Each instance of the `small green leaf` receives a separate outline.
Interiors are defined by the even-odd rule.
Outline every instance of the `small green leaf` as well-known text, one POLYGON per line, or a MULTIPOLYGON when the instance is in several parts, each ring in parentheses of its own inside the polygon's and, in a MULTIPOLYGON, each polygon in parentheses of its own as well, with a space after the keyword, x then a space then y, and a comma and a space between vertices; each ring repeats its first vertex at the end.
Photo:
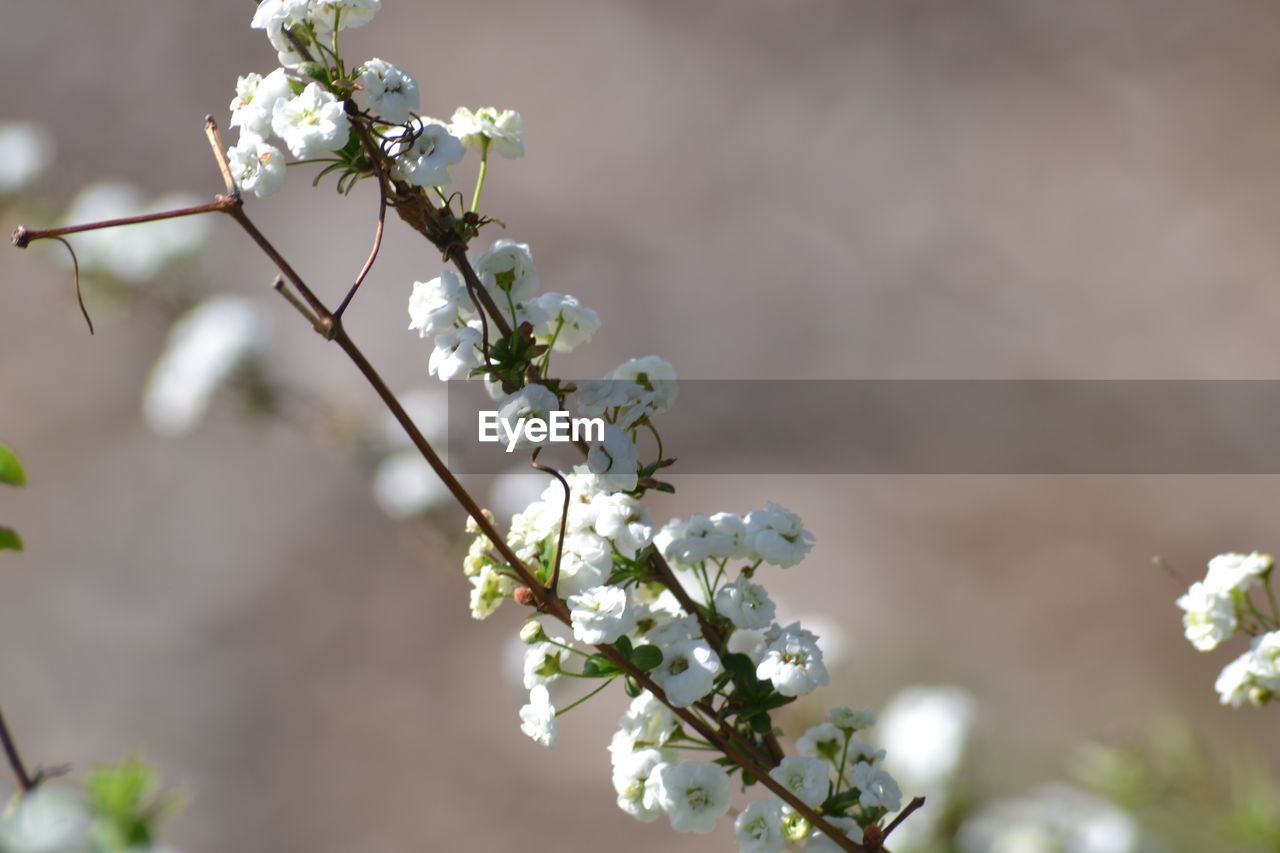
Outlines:
POLYGON ((607 658, 600 654, 595 654, 588 658, 584 665, 582 674, 587 677, 609 677, 617 674, 621 671, 607 658))
POLYGON ((629 637, 624 635, 618 639, 614 645, 617 650, 625 656, 629 658, 632 656, 632 644, 629 637))
POLYGON ((0 482, 16 486, 22 486, 25 482, 25 474, 17 455, 6 445, 0 444, 0 482))
POLYGON ((629 656, 632 663, 638 668, 646 672, 651 671, 660 665, 663 660, 662 652, 656 646, 644 645, 635 648, 629 656))
POLYGON ((16 532, 9 528, 0 526, 0 551, 6 550, 23 551, 23 546, 22 541, 16 532))

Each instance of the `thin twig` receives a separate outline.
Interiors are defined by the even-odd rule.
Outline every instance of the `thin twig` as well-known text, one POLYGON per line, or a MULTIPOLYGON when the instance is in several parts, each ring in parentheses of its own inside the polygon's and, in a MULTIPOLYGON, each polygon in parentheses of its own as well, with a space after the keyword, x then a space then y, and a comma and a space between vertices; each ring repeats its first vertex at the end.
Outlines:
POLYGON ((559 481, 564 490, 564 496, 557 547, 552 574, 547 588, 554 594, 558 592, 558 583, 563 552, 567 524, 567 520, 571 499, 571 489, 565 477, 557 469, 537 463, 537 457, 543 448, 539 447, 534 452, 530 460, 530 466, 553 476, 559 481))
POLYGON ((384 183, 379 182, 380 198, 379 210, 372 249, 365 263, 358 274, 354 283, 338 307, 333 313, 335 318, 341 318, 359 288, 374 264, 382 243, 387 205, 386 187, 384 183))
POLYGON ((223 179, 227 196, 238 200, 241 196, 239 189, 234 180, 221 138, 217 123, 212 115, 205 115, 205 133, 213 152, 221 175, 223 179))
POLYGON ((28 793, 36 787, 38 780, 31 777, 27 771, 2 713, 0 711, 0 741, 13 774, 17 781, 22 794, 28 793))

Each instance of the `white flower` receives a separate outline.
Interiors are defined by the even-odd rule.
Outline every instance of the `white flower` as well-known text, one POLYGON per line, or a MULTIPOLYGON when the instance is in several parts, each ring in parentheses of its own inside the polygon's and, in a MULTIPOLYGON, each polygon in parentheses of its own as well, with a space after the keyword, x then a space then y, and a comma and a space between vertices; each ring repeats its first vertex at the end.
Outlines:
POLYGON ((350 28, 358 28, 369 22, 380 8, 382 0, 311 0, 308 18, 321 31, 329 32, 350 28))
POLYGON ((644 690, 630 704, 627 711, 619 721, 620 730, 632 738, 633 743, 647 746, 662 747, 678 727, 678 722, 673 711, 657 699, 651 692, 644 690))
POLYGON ((52 137, 44 128, 29 122, 9 122, 0 125, 0 196, 12 194, 23 190, 36 180, 53 161, 54 143, 52 137))
POLYGON ((482 283, 502 308, 506 308, 507 298, 517 303, 527 302, 536 294, 539 286, 539 278, 533 263, 531 253, 527 244, 521 244, 509 239, 499 239, 487 250, 476 257, 472 263, 473 268, 482 283))
POLYGON ((970 732, 974 724, 977 710, 974 697, 960 687, 909 687, 899 692, 884 708, 879 729, 879 739, 888 754, 888 767, 910 790, 932 791, 944 786, 959 768, 970 732))
POLYGON ((684 521, 675 518, 665 526, 655 539, 655 543, 670 562, 687 567, 711 558, 724 559, 737 555, 741 547, 741 527, 733 524, 737 517, 724 513, 718 513, 714 516, 697 514, 684 521))
POLYGON ((594 442, 590 445, 586 462, 589 469, 600 478, 601 486, 609 491, 628 492, 635 490, 638 483, 637 471, 639 466, 638 448, 622 429, 608 423, 604 429, 603 441, 594 442))
POLYGON ((293 156, 298 159, 309 159, 340 149, 347 143, 350 125, 343 103, 317 83, 313 82, 308 84, 300 94, 288 100, 277 103, 272 116, 272 131, 283 140, 293 156))
POLYGON ((407 449, 390 453, 379 462, 374 476, 373 491, 380 508, 391 518, 402 519, 418 515, 428 510, 450 502, 451 494, 441 479, 416 449, 407 449))
POLYGON ((561 561, 558 591, 564 599, 604 584, 612 568, 612 556, 606 541, 588 532, 568 534, 565 539, 565 551, 561 561), (603 549, 596 548, 598 543, 603 549))
MULTIPOLYGON (((547 438, 542 441, 535 441, 529 437, 521 421, 539 420, 550 423, 551 412, 561 409, 556 394, 542 384, 529 384, 507 396, 498 406, 498 418, 502 423, 500 435, 505 445, 507 435, 518 430, 517 447, 531 447, 546 442, 547 438)), ((557 480, 553 485, 559 494, 557 502, 562 502, 563 494, 562 487, 557 480)))
POLYGON ((437 335, 454 326, 459 318, 460 302, 468 296, 465 287, 457 273, 445 269, 441 275, 427 282, 414 282, 408 305, 410 320, 409 329, 418 331, 420 338, 437 335))
POLYGON ((545 314, 545 320, 534 327, 535 340, 539 343, 552 345, 552 349, 557 352, 568 352, 589 341, 601 325, 597 312, 581 305, 575 297, 554 292, 548 292, 538 296, 530 302, 545 314))
POLYGON ((782 802, 772 796, 751 803, 736 817, 734 825, 735 838, 740 846, 739 853, 780 853, 788 843, 782 834, 782 802))
POLYGON ((730 806, 727 773, 719 765, 690 761, 682 761, 677 764, 663 764, 654 769, 653 778, 656 783, 657 800, 670 819, 672 828, 679 832, 711 833, 720 817, 727 813, 730 806))
POLYGON ((498 110, 493 107, 480 108, 473 113, 467 108, 459 107, 452 118, 449 130, 469 147, 479 149, 486 138, 492 150, 509 159, 520 157, 525 153, 522 138, 523 124, 521 115, 513 110, 498 110))
POLYGON ((302 62, 307 58, 298 53, 285 32, 303 23, 306 19, 311 0, 262 0, 256 8, 251 27, 265 30, 272 45, 277 51, 280 64, 286 67, 294 67, 302 62))
POLYGON ((560 678, 560 665, 565 652, 561 647, 549 642, 539 642, 528 646, 524 651, 522 671, 522 684, 529 691, 538 685, 548 685, 560 678))
POLYGON ((1235 633, 1237 626, 1237 616, 1230 596, 1213 591, 1202 582, 1196 582, 1175 602, 1184 612, 1183 621, 1186 638, 1199 651, 1210 651, 1235 633))
POLYGON ((628 606, 627 593, 621 586, 598 586, 567 598, 575 640, 592 645, 608 644, 616 641, 635 627, 634 614, 628 606))
POLYGON ((58 786, 46 783, 38 787, 17 801, 7 813, 0 813, 0 849, 9 853, 70 853, 89 849, 89 837, 93 821, 88 809, 76 794, 58 786))
POLYGON ((804 529, 799 517, 771 502, 764 510, 749 513, 745 520, 746 530, 744 536, 744 542, 747 549, 766 562, 784 568, 796 565, 812 547, 813 535, 804 529))
POLYGON ((679 640, 662 649, 663 663, 652 672, 653 679, 662 687, 673 707, 687 707, 700 699, 710 691, 716 678, 722 670, 722 665, 717 655, 704 640, 698 639, 679 640))
POLYGON ((889 773, 866 762, 858 762, 852 769, 850 776, 851 784, 860 791, 859 803, 866 808, 880 807, 892 812, 900 809, 902 793, 897 783, 889 773))
POLYGON ((230 104, 231 114, 229 127, 239 127, 242 132, 265 138, 272 132, 272 117, 277 103, 291 99, 294 94, 284 68, 278 68, 264 76, 254 73, 237 78, 236 96, 230 104))
POLYGON ((827 722, 806 730, 796 741, 796 751, 805 756, 825 758, 833 764, 838 762, 843 747, 845 735, 838 727, 831 723, 827 722))
POLYGON ((515 582, 508 576, 499 572, 491 565, 485 564, 479 573, 468 578, 472 586, 470 597, 470 607, 472 618, 479 620, 485 619, 494 612, 503 601, 510 597, 516 586, 515 582))
POLYGON ((763 586, 752 583, 744 575, 740 575, 734 583, 726 585, 719 590, 715 597, 715 605, 718 612, 729 619, 737 628, 756 629, 767 628, 773 621, 776 609, 763 586))
POLYGON ((854 710, 848 707, 843 706, 830 709, 827 720, 843 730, 851 732, 870 727, 876 725, 876 715, 869 709, 854 710))
MULTIPOLYGON (((807 839, 804 848, 805 853, 842 853, 843 849, 820 829, 814 828, 807 839)), ((860 844, 863 840, 863 830, 853 818, 834 816, 825 816, 825 820, 838 829, 843 831, 846 837, 860 844)), ((1018 851, 1018 853, 1029 853, 1029 851, 1018 851)))
POLYGON ((644 399, 649 393, 634 382, 616 381, 607 378, 598 380, 587 380, 577 383, 578 387, 576 395, 579 410, 583 415, 594 416, 603 414, 606 410, 630 405, 644 399))
POLYGON ((785 696, 797 696, 807 694, 817 687, 825 685, 830 681, 824 665, 821 651, 813 634, 800 628, 799 623, 794 623, 784 629, 775 627, 766 634, 768 644, 765 656, 757 668, 757 678, 772 681, 779 693, 785 696))
POLYGON ((652 537, 652 527, 647 510, 639 501, 625 494, 598 494, 592 499, 591 506, 595 517, 593 527, 595 532, 612 543, 622 555, 628 558, 634 558, 640 549, 648 545, 652 537))
POLYGON ((991 802, 964 821, 956 835, 959 850, 965 853, 1056 853, 1063 850, 1072 853, 1136 853, 1141 847, 1141 833, 1134 819, 1128 814, 1095 794, 1064 784, 1047 785, 1021 798, 991 802))
POLYGON ((802 802, 812 808, 817 808, 828 797, 831 767, 829 763, 819 758, 799 756, 789 756, 782 759, 778 766, 769 771, 769 776, 782 785, 802 802))
POLYGON ((621 425, 626 426, 646 414, 668 411, 675 402, 678 392, 675 370, 671 364, 658 356, 647 356, 628 361, 611 371, 606 378, 615 382, 626 382, 635 383, 647 392, 639 403, 633 406, 632 419, 623 421, 621 425))
POLYGON ((1255 637, 1251 645, 1249 669, 1253 676, 1271 690, 1280 690, 1280 631, 1274 631, 1255 637))
POLYGON ((658 797, 657 785, 652 775, 657 768, 666 766, 667 757, 662 750, 650 748, 636 750, 624 749, 616 735, 614 741, 620 745, 618 749, 611 748, 613 766, 612 781, 617 797, 616 801, 619 808, 642 822, 654 822, 663 812, 658 797))
POLYGON ((250 133, 243 133, 237 145, 228 150, 227 155, 232 176, 240 190, 251 192, 257 197, 266 198, 278 192, 283 185, 286 172, 286 162, 283 152, 250 133))
POLYGON ((408 129, 398 137, 388 137, 396 141, 389 148, 389 152, 394 159, 392 170, 393 177, 422 187, 444 186, 451 182, 451 167, 461 160, 465 153, 465 148, 459 140, 450 134, 444 124, 435 119, 419 118, 408 123, 408 129))
POLYGON ((1210 591, 1224 596, 1236 591, 1243 591, 1261 582, 1262 577, 1270 571, 1274 563, 1272 555, 1255 552, 1248 555, 1232 553, 1218 555, 1209 561, 1207 573, 1203 585, 1210 591))
POLYGON ((558 735, 558 721, 556 717, 556 710, 550 701, 548 689, 542 685, 535 685, 530 692, 530 702, 520 709, 521 730, 536 742, 545 747, 553 747, 558 735))
POLYGON ((221 295, 210 298, 179 318, 170 331, 165 350, 152 368, 143 396, 143 416, 148 426, 158 434, 173 436, 188 432, 200 421, 218 388, 242 365, 265 350, 270 328, 269 315, 261 306, 241 297, 221 295))
POLYGON ((463 327, 450 330, 436 337, 434 349, 429 361, 429 372, 436 375, 443 381, 449 381, 460 377, 466 379, 472 370, 483 365, 483 354, 480 349, 481 339, 481 331, 470 327, 463 327))
POLYGON ((365 63, 361 68, 357 81, 365 92, 369 108, 375 115, 392 124, 403 124, 411 118, 411 112, 419 110, 420 98, 416 80, 406 71, 382 59, 374 58, 365 63))
POLYGON ((1222 669, 1215 683, 1215 689, 1219 695, 1221 704, 1238 708, 1246 700, 1259 704, 1261 702, 1254 702, 1256 694, 1254 690, 1255 684, 1250 668, 1252 652, 1250 651, 1239 656, 1222 669))

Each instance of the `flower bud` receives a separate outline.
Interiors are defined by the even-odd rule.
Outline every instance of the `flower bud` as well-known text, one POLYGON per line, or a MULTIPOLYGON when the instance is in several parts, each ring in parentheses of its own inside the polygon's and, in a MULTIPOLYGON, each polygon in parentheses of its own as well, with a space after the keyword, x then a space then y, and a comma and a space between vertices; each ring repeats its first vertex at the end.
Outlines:
POLYGON ((533 644, 543 640, 546 636, 544 629, 539 622, 530 620, 525 623, 522 627, 519 634, 521 642, 528 644, 533 644))

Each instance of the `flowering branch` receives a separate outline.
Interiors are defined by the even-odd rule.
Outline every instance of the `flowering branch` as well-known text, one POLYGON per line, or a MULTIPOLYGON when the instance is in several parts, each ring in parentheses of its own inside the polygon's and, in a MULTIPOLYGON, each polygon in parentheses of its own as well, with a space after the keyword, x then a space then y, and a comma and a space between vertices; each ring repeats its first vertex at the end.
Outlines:
POLYGON ((806 733, 812 752, 786 758, 769 714, 829 680, 815 636, 798 625, 773 624, 774 604, 751 578, 762 562, 785 568, 800 562, 813 539, 795 515, 773 505, 744 519, 724 513, 673 521, 656 534, 639 499, 649 489, 672 490, 653 475, 670 464, 652 419, 675 401, 674 369, 657 356, 631 360, 601 381, 575 385, 550 377, 550 356, 591 338, 600 320, 569 295, 539 292, 528 246, 502 239, 473 261, 467 246, 492 219, 476 213, 491 150, 508 158, 523 154, 521 118, 512 111, 458 109, 451 124, 417 116, 417 85, 407 73, 378 58, 350 70, 338 55, 338 30, 369 21, 381 0, 265 0, 255 13, 254 26, 266 30, 284 67, 239 79, 231 121, 242 130, 238 145, 225 150, 212 116, 204 127, 226 189, 211 202, 170 212, 34 232, 18 227, 14 245, 94 229, 218 211, 231 217, 280 271, 273 288, 325 339, 336 343, 365 378, 431 469, 469 516, 468 529, 478 534, 463 566, 472 580, 472 614, 481 619, 508 597, 563 624, 590 653, 548 638, 538 623, 527 624, 526 682, 532 702, 520 711, 526 733, 545 746, 555 739, 557 716, 600 690, 556 712, 544 683, 559 674, 624 681, 635 702, 611 750, 620 806, 645 820, 665 811, 678 831, 708 832, 727 810, 729 773, 740 771, 744 786, 758 782, 777 798, 754 801, 734 822, 743 850, 824 836, 838 848, 856 853, 881 849, 884 837, 923 802, 917 797, 885 831, 880 823, 901 804, 901 793, 873 750, 852 736, 874 720, 870 713, 835 708, 829 722, 806 733), (583 414, 600 414, 598 435, 573 440, 586 461, 567 474, 530 460, 559 482, 516 518, 507 537, 452 473, 344 327, 342 318, 379 255, 389 206, 456 270, 415 288, 410 300, 411 329, 436 337, 430 370, 442 379, 479 377, 505 394, 503 424, 563 409, 571 394, 583 414), (336 171, 341 193, 366 177, 378 184, 379 207, 372 248, 337 309, 329 309, 246 214, 241 189, 266 197, 284 180, 284 154, 265 140, 270 133, 282 139, 297 162, 328 162, 320 176, 336 171), (461 194, 442 191, 467 147, 479 148, 482 163, 469 210, 461 194), (584 655, 583 670, 572 673, 538 659, 532 644, 547 638, 545 646, 584 655), (723 753, 715 763, 675 760, 682 745, 723 753), (641 465, 636 434, 644 428, 657 442, 657 460, 641 465), (676 575, 677 568, 694 578, 701 605, 676 575), (741 557, 752 561, 731 582, 728 562, 741 557))

